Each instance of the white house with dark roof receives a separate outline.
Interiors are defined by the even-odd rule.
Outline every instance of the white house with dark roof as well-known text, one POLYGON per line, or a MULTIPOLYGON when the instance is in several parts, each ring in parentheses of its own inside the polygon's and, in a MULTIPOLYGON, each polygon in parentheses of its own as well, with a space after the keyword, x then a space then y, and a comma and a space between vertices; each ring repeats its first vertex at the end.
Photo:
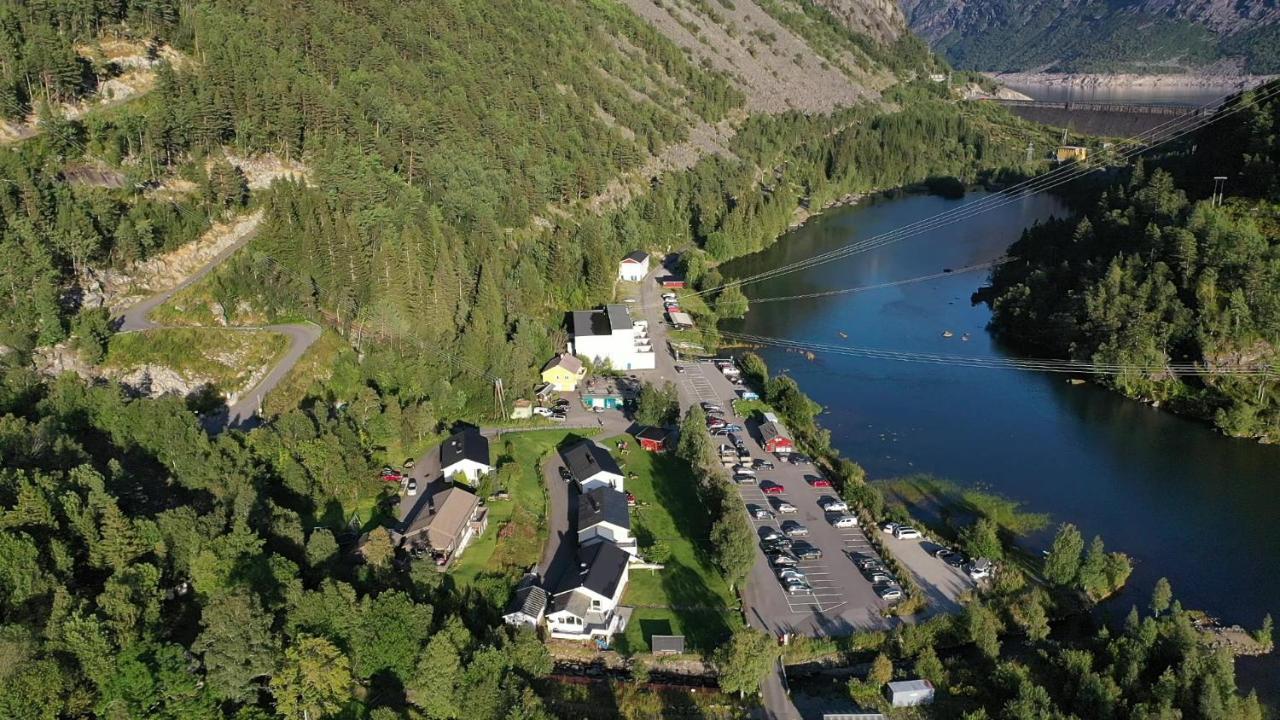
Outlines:
POLYGON ((628 281, 641 281, 648 274, 650 266, 649 255, 642 251, 635 251, 628 254, 620 261, 618 279, 628 281))
POLYGON ((472 485, 476 484, 480 476, 492 473, 494 468, 490 465, 490 450, 488 440, 475 428, 468 428, 449 437, 440 445, 440 467, 443 478, 450 479, 460 473, 472 485))
POLYGON ((560 589, 555 592, 546 613, 547 626, 553 638, 570 639, 608 638, 624 630, 631 613, 630 608, 618 607, 629 577, 629 566, 632 556, 610 542, 598 542, 579 548, 577 572, 570 572, 567 577, 561 579, 560 589))
POLYGON ((616 370, 630 370, 653 369, 656 365, 656 356, 645 325, 636 326, 626 305, 611 304, 601 310, 575 311, 571 314, 572 354, 590 360, 597 365, 608 365, 616 370))
POLYGON ((629 509, 625 493, 606 487, 599 487, 578 495, 577 536, 580 548, 599 542, 611 542, 634 557, 638 551, 636 540, 632 535, 629 509))
POLYGON ((609 488, 625 493, 624 476, 621 469, 613 457, 605 448, 590 440, 584 440, 561 453, 565 465, 584 493, 599 488, 609 488))

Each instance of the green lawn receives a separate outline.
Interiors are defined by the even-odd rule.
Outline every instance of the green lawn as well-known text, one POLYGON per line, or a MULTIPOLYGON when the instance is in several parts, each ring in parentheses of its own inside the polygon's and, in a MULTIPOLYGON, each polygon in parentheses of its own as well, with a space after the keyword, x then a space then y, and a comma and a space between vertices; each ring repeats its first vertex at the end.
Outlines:
POLYGON ((622 604, 637 608, 618 647, 624 652, 649 652, 649 638, 655 634, 683 634, 690 649, 710 653, 740 621, 736 609, 737 601, 711 560, 709 541, 711 518, 698 498, 688 466, 671 455, 642 452, 631 437, 623 436, 603 442, 613 452, 620 438, 626 442, 627 454, 616 454, 626 472, 637 476, 628 478, 626 488, 636 496, 637 504, 632 513, 632 525, 645 557, 665 564, 663 571, 633 570, 622 604))
POLYGON ((497 477, 481 488, 482 497, 501 488, 509 493, 511 499, 487 501, 489 512, 488 528, 482 536, 473 540, 450 572, 460 584, 470 582, 482 574, 518 574, 536 564, 540 557, 547 533, 547 498, 540 467, 545 457, 575 432, 570 430, 549 430, 505 434, 500 441, 492 443, 492 451, 499 469, 497 477))

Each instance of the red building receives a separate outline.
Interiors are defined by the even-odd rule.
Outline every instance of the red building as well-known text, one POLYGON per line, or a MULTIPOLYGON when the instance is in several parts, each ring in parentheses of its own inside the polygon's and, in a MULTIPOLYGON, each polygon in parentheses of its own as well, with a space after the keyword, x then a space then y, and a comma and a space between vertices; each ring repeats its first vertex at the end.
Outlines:
POLYGON ((669 436, 669 432, 663 428, 653 427, 647 427, 636 433, 636 437, 641 447, 645 450, 651 452, 664 452, 666 449, 666 443, 669 436))
POLYGON ((678 279, 669 277, 663 279, 661 282, 662 287, 673 289, 681 289, 686 287, 686 282, 682 279, 678 279))
POLYGON ((763 447, 768 452, 778 454, 786 454, 794 451, 794 443, 786 434, 785 428, 776 422, 770 421, 760 425, 760 431, 763 441, 763 447))

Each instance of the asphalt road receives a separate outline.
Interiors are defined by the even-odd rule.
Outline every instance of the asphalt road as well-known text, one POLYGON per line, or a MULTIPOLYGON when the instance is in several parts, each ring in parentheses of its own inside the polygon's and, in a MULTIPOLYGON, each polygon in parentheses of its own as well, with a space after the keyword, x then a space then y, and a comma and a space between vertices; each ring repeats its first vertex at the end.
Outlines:
MULTIPOLYGON (((275 389, 306 351, 321 335, 321 327, 311 323, 258 326, 214 327, 231 331, 266 331, 287 335, 290 344, 284 355, 259 382, 241 394, 238 399, 224 411, 206 419, 205 426, 211 432, 216 433, 226 429, 238 429, 247 430, 260 424, 261 418, 258 413, 265 396, 275 389)), ((114 319, 118 332, 135 332, 170 327, 152 322, 149 316, 153 310, 167 302, 176 294, 200 281, 219 265, 249 242, 257 233, 257 222, 254 227, 174 287, 154 294, 125 310, 121 315, 114 319)))

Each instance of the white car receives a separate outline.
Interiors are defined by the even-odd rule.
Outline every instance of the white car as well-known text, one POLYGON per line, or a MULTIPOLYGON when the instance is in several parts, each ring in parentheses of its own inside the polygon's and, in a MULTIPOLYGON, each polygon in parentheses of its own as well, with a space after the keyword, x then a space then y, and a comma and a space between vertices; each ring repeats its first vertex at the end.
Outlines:
POLYGON ((408 496, 416 496, 418 488, 417 485, 416 480, 410 479, 406 486, 406 491, 408 496))
POLYGON ((853 528, 858 526, 858 521, 856 517, 851 515, 842 515, 832 520, 832 525, 837 528, 853 528))
POLYGON ((885 522, 880 525, 881 530, 886 533, 894 534, 899 526, 898 523, 892 522, 885 522))
POLYGON ((901 540, 914 539, 920 539, 923 535, 917 530, 908 526, 898 526, 893 530, 894 537, 901 540))
POLYGON ((797 512, 797 508, 793 505, 787 502, 780 502, 777 507, 777 511, 782 514, 788 514, 797 512))
POLYGON ((536 415, 548 418, 552 416, 553 412, 550 408, 542 407, 536 407, 531 411, 536 415))
POLYGON ((979 558, 966 565, 965 570, 969 577, 975 581, 979 581, 991 577, 993 569, 992 563, 984 558, 979 558))
POLYGON ((821 509, 825 512, 832 513, 846 513, 849 511, 849 507, 845 502, 837 500, 828 500, 820 504, 821 509))

